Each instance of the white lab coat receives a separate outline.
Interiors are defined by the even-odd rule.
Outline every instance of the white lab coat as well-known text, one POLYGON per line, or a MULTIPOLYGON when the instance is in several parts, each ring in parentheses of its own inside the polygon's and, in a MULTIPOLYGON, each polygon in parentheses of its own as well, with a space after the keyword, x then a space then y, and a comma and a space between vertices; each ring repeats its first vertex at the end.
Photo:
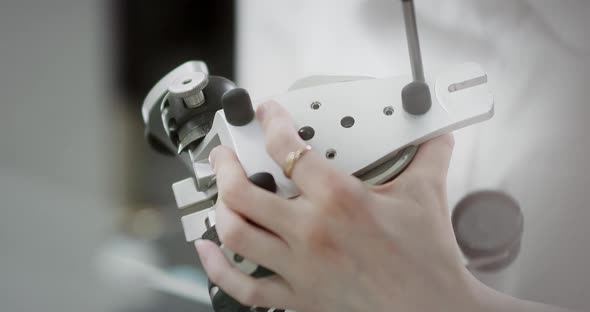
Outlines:
MULTIPOLYGON (((421 43, 426 71, 466 61, 479 62, 487 72, 496 103, 496 115, 491 121, 459 131, 455 134, 456 146, 449 174, 449 204, 451 208, 463 197, 473 191, 484 189, 505 191, 518 201, 524 213, 525 225, 521 251, 517 259, 509 268, 494 274, 477 274, 480 279, 500 290, 522 298, 579 309, 590 309, 590 145, 589 132, 590 104, 587 95, 590 89, 590 1, 578 0, 501 1, 433 0, 416 0, 421 43)), ((286 90, 295 79, 312 74, 366 75, 380 77, 410 73, 400 1, 357 0, 321 1, 251 0, 239 2, 238 41, 238 82, 256 97, 263 98, 286 90)))

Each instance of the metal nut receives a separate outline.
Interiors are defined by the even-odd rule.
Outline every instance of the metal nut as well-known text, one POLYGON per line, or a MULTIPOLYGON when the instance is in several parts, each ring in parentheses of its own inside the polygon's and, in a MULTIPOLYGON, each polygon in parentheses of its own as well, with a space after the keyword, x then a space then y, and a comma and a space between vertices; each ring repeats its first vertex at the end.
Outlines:
POLYGON ((206 73, 200 72, 193 72, 191 73, 185 74, 177 78, 168 88, 169 93, 173 96, 178 98, 182 98, 187 108, 194 108, 203 104, 205 100, 204 95, 202 91, 206 86, 208 82, 208 77, 206 73))

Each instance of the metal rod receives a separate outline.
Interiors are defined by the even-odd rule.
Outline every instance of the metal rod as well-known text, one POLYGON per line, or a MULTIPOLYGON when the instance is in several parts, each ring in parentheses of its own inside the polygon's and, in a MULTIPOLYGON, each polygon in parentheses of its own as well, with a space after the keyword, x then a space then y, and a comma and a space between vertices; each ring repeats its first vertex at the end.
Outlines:
POLYGON ((424 82, 425 80, 422 61, 419 42, 416 20, 415 10, 413 0, 402 0, 403 4, 403 9, 406 32, 407 39, 413 77, 414 81, 420 81, 424 82))

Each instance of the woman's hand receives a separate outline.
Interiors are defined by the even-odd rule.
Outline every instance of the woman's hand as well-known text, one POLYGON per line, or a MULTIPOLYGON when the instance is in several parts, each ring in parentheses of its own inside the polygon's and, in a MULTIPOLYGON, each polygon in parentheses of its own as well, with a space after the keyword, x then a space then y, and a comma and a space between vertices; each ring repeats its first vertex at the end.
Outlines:
MULTIPOLYGON (((311 151, 300 158, 293 169, 292 179, 302 194, 295 199, 288 200, 257 187, 249 182, 236 156, 230 149, 220 146, 211 153, 220 196, 216 207, 216 227, 221 240, 228 248, 245 257, 274 271, 278 275, 258 280, 242 273, 230 265, 219 248, 212 242, 200 240, 196 244, 202 262, 211 280, 237 300, 246 305, 295 309, 299 311, 444 311, 472 311, 473 279, 463 266, 451 226, 446 196, 446 175, 453 147, 453 136, 445 135, 423 144, 409 167, 396 180, 380 186, 370 186, 337 170, 321 155, 311 151)), ((288 153, 306 146, 298 136, 288 113, 278 104, 269 101, 258 108, 257 117, 265 133, 268 154, 281 166, 288 153)))

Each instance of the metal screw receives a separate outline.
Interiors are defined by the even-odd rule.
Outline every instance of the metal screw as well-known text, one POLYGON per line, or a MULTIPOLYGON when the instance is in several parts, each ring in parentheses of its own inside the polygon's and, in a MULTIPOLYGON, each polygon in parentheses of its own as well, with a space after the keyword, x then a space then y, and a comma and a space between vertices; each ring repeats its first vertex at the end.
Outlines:
POLYGON ((383 109, 383 113, 388 116, 391 116, 394 112, 394 110, 392 106, 388 106, 383 109))
POLYGON ((234 254, 234 262, 239 263, 241 263, 244 259, 241 255, 237 254, 234 254))
POLYGON ((311 107, 313 110, 318 110, 321 106, 321 102, 317 101, 313 101, 315 102, 312 102, 311 107))
POLYGON ((198 107, 204 103, 205 99, 204 95, 202 91, 206 86, 208 82, 208 77, 206 73, 200 72, 191 72, 178 77, 168 88, 171 95, 178 98, 182 98, 187 108, 193 108, 198 107))
POLYGON ((336 150, 332 149, 328 149, 326 152, 326 158, 330 159, 334 159, 336 156, 336 150))

